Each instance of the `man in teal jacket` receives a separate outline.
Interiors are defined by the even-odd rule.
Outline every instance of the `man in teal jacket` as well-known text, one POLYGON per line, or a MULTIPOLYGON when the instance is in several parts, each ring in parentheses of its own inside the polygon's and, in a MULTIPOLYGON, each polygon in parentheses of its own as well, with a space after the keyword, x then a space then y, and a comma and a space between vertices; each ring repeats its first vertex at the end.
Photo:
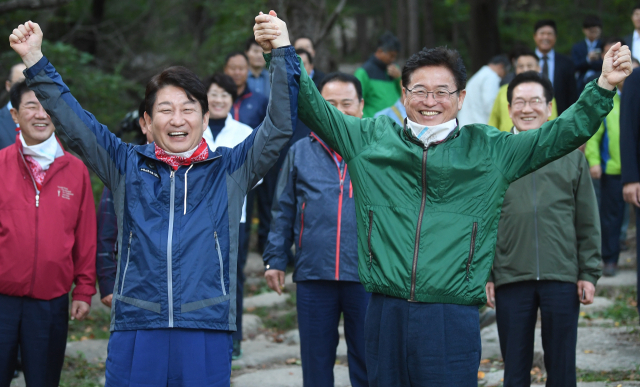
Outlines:
MULTIPOLYGON (((567 155, 512 183, 506 192, 502 208, 492 274, 487 285, 488 306, 494 307, 494 296, 501 349, 505 364, 504 387, 529 385, 534 349, 533 337, 539 309, 542 317, 542 337, 545 355, 545 367, 548 375, 547 386, 575 386, 575 356, 579 303, 592 304, 596 282, 600 276, 600 228, 597 202, 584 155, 577 149, 567 155)), ((516 76, 508 86, 507 94, 510 116, 515 125, 511 132, 518 136, 543 125, 550 118, 553 93, 551 83, 536 72, 530 71, 516 76)))
MULTIPOLYGON (((458 127, 456 117, 465 97, 466 70, 457 51, 442 47, 423 50, 411 57, 403 69, 402 81, 407 117, 403 128, 385 116, 374 119, 360 119, 342 114, 323 99, 303 69, 301 74, 298 112, 300 118, 348 163, 353 182, 358 232, 359 276, 366 290, 372 293, 365 322, 366 360, 370 386, 425 385, 476 386, 481 347, 477 306, 486 303, 485 286, 493 261, 501 203, 509 184, 577 148, 596 132, 601 121, 611 110, 615 86, 631 73, 631 60, 628 48, 616 44, 606 56, 602 77, 587 86, 579 101, 562 116, 536 130, 515 136, 484 125, 458 127)), ((255 36, 266 52, 270 41, 286 31, 286 25, 273 14, 256 16, 255 36)), ((272 40, 273 49, 281 46, 272 40)))

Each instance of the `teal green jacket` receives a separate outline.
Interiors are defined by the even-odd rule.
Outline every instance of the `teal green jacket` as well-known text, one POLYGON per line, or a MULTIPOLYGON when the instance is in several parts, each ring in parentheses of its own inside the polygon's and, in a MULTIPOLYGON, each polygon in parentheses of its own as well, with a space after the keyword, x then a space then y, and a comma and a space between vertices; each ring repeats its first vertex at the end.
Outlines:
POLYGON ((620 96, 615 94, 613 110, 607 116, 594 136, 587 142, 585 150, 585 155, 590 166, 598 165, 602 165, 602 172, 609 175, 621 175, 620 136, 620 96))
POLYGON ((363 113, 365 118, 373 116, 378 112, 391 106, 401 97, 401 90, 400 79, 392 79, 388 74, 386 69, 387 65, 383 63, 373 55, 362 67, 357 69, 353 75, 361 81, 363 97, 365 104, 363 113))
POLYGON ((362 119, 344 115, 323 99, 306 73, 302 68, 298 104, 299 118, 332 148, 342 155, 348 165, 353 186, 358 229, 359 276, 367 291, 379 293, 412 301, 469 305, 480 305, 486 302, 485 285, 493 263, 498 225, 503 199, 509 184, 579 147, 596 132, 601 122, 611 109, 614 92, 599 88, 595 82, 588 84, 578 101, 557 119, 546 123, 539 129, 515 135, 484 125, 471 125, 455 129, 444 142, 426 148, 407 130, 386 116, 362 119))

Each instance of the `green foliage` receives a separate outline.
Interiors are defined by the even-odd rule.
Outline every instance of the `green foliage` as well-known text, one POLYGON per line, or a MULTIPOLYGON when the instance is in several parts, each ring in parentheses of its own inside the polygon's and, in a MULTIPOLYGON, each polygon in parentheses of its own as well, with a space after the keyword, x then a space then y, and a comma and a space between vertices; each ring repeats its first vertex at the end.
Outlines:
POLYGON ((100 383, 100 379, 105 373, 105 365, 102 363, 97 364, 89 363, 82 354, 77 357, 65 356, 65 360, 61 376, 60 387, 98 387, 103 385, 100 383))
POLYGON ((612 371, 591 371, 578 369, 576 370, 577 382, 587 382, 610 381, 625 381, 640 380, 640 374, 638 369, 629 371, 616 370, 612 371))
POLYGON ((109 327, 110 323, 110 317, 109 313, 100 308, 94 307, 89 314, 83 321, 75 320, 70 320, 68 330, 68 341, 78 341, 86 339, 108 339, 110 335, 109 327))

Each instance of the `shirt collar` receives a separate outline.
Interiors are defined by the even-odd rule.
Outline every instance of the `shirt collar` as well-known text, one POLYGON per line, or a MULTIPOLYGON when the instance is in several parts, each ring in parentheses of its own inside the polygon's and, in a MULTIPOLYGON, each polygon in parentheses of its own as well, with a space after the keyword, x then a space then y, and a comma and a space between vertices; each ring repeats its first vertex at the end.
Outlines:
POLYGON ((589 39, 585 38, 585 42, 589 51, 590 51, 596 48, 598 44, 598 39, 594 40, 596 41, 591 42, 589 39))
POLYGON ((433 143, 443 142, 447 137, 458 125, 456 119, 454 119, 444 123, 430 127, 418 124, 407 118, 407 125, 417 139, 427 146, 433 143))
POLYGON ((9 101, 6 106, 6 107, 8 110, 12 109, 12 106, 11 101, 9 101))
MULTIPOLYGON (((546 54, 549 60, 553 60, 555 56, 555 50, 553 49, 546 54)), ((537 47, 535 51, 536 53, 538 56, 541 61, 542 59, 545 54, 543 54, 537 47)))
POLYGON ((51 137, 39 144, 28 146, 25 141, 21 131, 19 136, 22 146, 24 155, 32 156, 40 165, 46 171, 56 158, 63 156, 64 153, 57 140, 54 133, 52 133, 51 137))

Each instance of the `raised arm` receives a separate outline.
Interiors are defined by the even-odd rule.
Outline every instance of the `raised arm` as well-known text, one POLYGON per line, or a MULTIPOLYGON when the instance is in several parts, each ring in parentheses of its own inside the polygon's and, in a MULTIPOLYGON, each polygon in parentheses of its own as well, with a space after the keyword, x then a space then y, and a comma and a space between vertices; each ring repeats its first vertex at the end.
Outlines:
MULTIPOLYGON (((343 156, 347 162, 359 154, 370 143, 374 140, 374 119, 361 119, 343 114, 324 99, 301 64, 300 89, 298 100, 298 113, 301 120, 333 149, 343 156)), ((279 47, 282 43, 278 38, 277 32, 286 33, 286 24, 278 18, 274 11, 267 15, 261 14, 256 17, 256 24, 254 30, 256 40, 264 49, 268 68, 277 64, 272 61, 272 57, 269 53, 269 47, 271 43, 273 48, 279 47)))
POLYGON ((25 71, 26 81, 28 85, 35 93, 38 99, 51 118, 57 131, 66 141, 69 147, 81 157, 85 162, 112 191, 116 190, 120 175, 124 174, 126 156, 129 146, 123 143, 103 125, 99 123, 92 114, 83 110, 51 63, 44 56, 41 50, 43 34, 38 24, 29 21, 15 29, 9 38, 11 47, 18 53, 27 67, 25 71))
POLYGON ((605 57, 601 76, 587 85, 577 102, 568 109, 558 118, 545 124, 537 130, 531 130, 515 135, 502 132, 491 131, 489 135, 490 142, 489 147, 493 154, 493 160, 509 182, 514 181, 569 153, 583 144, 596 133, 602 122, 612 109, 615 86, 623 81, 632 71, 630 51, 627 46, 622 46, 618 43, 611 48, 605 57))

